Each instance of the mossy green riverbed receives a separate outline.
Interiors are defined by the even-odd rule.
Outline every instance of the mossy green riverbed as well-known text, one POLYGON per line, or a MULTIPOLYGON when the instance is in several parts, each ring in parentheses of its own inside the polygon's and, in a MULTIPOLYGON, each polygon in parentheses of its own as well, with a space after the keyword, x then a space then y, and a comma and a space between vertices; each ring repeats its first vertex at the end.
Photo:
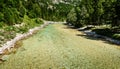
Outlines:
POLYGON ((86 37, 85 36, 83 33, 74 29, 69 28, 66 26, 62 24, 52 24, 39 31, 38 33, 31 37, 25 40, 23 40, 23 45, 19 48, 15 54, 11 54, 9 55, 7 60, 1 64, 0 65, 0 69, 120 69, 120 50, 119 46, 110 44, 105 42, 105 41, 90 38, 86 37))

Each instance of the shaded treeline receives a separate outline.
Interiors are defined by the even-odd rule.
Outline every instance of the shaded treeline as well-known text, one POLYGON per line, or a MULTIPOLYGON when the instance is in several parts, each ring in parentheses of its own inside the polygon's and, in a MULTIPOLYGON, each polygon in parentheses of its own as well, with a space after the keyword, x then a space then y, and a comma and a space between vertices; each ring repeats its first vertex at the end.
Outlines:
POLYGON ((80 0, 78 4, 77 2, 74 6, 74 7, 69 13, 67 17, 67 22, 77 27, 80 27, 84 25, 100 25, 109 24, 112 26, 110 27, 115 27, 115 26, 119 27, 120 25, 120 11, 119 13, 120 9, 120 1, 118 0, 81 0, 81 2, 80 0))

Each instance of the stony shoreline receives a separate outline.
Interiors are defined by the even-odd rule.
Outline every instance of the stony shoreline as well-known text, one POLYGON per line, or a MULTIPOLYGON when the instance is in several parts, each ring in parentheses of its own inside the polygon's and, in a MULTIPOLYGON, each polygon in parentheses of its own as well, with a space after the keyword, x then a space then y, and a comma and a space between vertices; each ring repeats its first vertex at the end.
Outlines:
POLYGON ((9 53, 12 47, 13 49, 17 41, 19 41, 31 35, 33 35, 34 32, 40 30, 49 24, 51 23, 49 22, 44 21, 44 24, 39 26, 40 27, 37 27, 30 29, 29 30, 27 33, 21 34, 17 34, 15 38, 11 39, 11 40, 6 42, 6 43, 1 46, 3 47, 0 47, 0 55, 4 54, 4 52, 6 49, 9 53))
POLYGON ((46 26, 50 24, 59 23, 66 23, 64 22, 57 22, 49 21, 41 20, 45 23, 43 24, 38 27, 37 27, 30 29, 29 30, 27 33, 21 34, 17 34, 15 38, 11 39, 11 40, 6 42, 6 43, 1 46, 3 47, 0 47, 0 55, 2 55, 6 53, 3 51, 7 50, 9 52, 10 52, 12 47, 13 49, 16 43, 17 42, 29 36, 34 34, 35 32, 40 30, 46 26))

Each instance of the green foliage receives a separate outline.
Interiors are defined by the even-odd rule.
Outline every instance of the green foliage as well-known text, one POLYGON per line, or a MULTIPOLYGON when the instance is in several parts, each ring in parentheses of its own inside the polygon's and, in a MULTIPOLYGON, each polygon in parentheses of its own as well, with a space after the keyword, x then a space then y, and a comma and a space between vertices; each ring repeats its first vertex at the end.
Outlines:
POLYGON ((27 15, 31 18, 35 18, 36 16, 36 15, 33 11, 32 9, 31 11, 29 11, 27 15))
POLYGON ((4 30, 9 31, 14 31, 15 29, 16 28, 12 26, 8 26, 4 28, 4 30))
POLYGON ((110 37, 114 39, 120 40, 120 36, 119 32, 117 32, 112 29, 106 28, 95 29, 97 28, 93 29, 92 31, 97 33, 97 34, 105 36, 110 37))
POLYGON ((98 34, 106 36, 112 37, 112 36, 114 33, 111 29, 107 28, 101 28, 99 29, 93 29, 92 31, 97 33, 98 34))
POLYGON ((30 19, 32 18, 30 18, 26 15, 25 15, 23 20, 24 24, 24 26, 18 28, 17 31, 17 32, 24 33, 28 31, 28 29, 32 28, 36 26, 40 26, 40 24, 43 24, 42 20, 41 20, 38 18, 30 19))
POLYGON ((4 31, 1 31, 0 35, 3 36, 4 36, 4 38, 8 40, 15 37, 16 36, 15 32, 16 28, 12 26, 6 26, 2 28, 4 31))
POLYGON ((36 3, 37 4, 33 4, 33 11, 35 12, 32 12, 36 14, 36 17, 40 17, 41 15, 41 10, 40 6, 36 3))
POLYGON ((38 18, 37 18, 33 21, 35 21, 35 23, 39 24, 43 24, 43 21, 38 18))
POLYGON ((4 22, 0 22, 0 28, 2 28, 6 25, 5 24, 4 22))
POLYGON ((25 15, 29 16, 31 18, 42 18, 46 20, 51 20, 56 21, 65 20, 68 13, 70 11, 73 6, 70 4, 61 3, 61 2, 57 4, 54 4, 52 0, 5 0, 7 1, 1 0, 0 3, 0 21, 2 21, 9 25, 14 25, 12 24, 20 23, 22 22, 25 15))
POLYGON ((11 24, 15 23, 14 17, 14 13, 13 12, 10 8, 6 8, 5 10, 4 8, 4 16, 5 22, 9 25, 13 25, 11 24))
POLYGON ((3 21, 4 15, 1 11, 0 14, 0 21, 3 21))
POLYGON ((120 40, 120 34, 115 34, 111 37, 118 40, 120 40))
MULTIPOLYGON (((119 0, 81 0, 81 2, 80 0, 78 4, 76 0, 76 3, 74 0, 74 6, 76 10, 75 10, 77 15, 75 16, 77 16, 77 20, 73 20, 75 21, 75 25, 77 25, 81 23, 83 25, 98 25, 107 24, 111 24, 113 28, 115 26, 120 26, 120 11, 119 13, 120 9, 119 11, 120 7, 120 3, 119 0)), ((70 15, 69 13, 68 15, 70 15)), ((68 19, 67 21, 69 21, 68 19)), ((72 19, 71 21, 73 21, 72 19)))
POLYGON ((68 15, 67 18, 68 23, 71 23, 73 26, 74 24, 75 23, 77 19, 77 15, 75 9, 76 8, 73 8, 68 15))
POLYGON ((25 7, 21 6, 19 9, 19 11, 20 15, 19 13, 20 17, 24 17, 24 16, 26 12, 26 11, 25 7))
POLYGON ((23 26, 16 29, 17 34, 18 33, 24 33, 28 32, 29 29, 28 26, 23 26))

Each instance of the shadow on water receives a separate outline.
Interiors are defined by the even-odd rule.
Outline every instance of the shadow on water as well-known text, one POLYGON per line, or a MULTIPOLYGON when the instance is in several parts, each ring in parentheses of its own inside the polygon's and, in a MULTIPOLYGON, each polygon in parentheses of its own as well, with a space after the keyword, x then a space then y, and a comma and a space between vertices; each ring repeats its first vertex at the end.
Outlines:
POLYGON ((95 40, 102 40, 99 38, 91 37, 91 36, 84 34, 76 34, 76 36, 80 36, 88 39, 95 40))
POLYGON ((66 29, 77 29, 77 28, 71 25, 69 25, 65 23, 62 25, 66 25, 67 26, 62 28, 66 29))
POLYGON ((72 26, 68 26, 66 27, 62 27, 65 29, 78 29, 72 26))
MULTIPOLYGON (((91 36, 86 34, 76 34, 76 36, 78 36, 83 37, 87 39, 99 41, 103 41, 103 42, 111 45, 115 45, 120 46, 120 45, 113 43, 104 39, 105 38, 91 36)), ((75 26, 69 26, 71 25, 64 24, 64 25, 68 26, 63 28, 66 29, 76 29, 74 30, 79 29, 74 27, 75 26)), ((76 31, 82 32, 85 33, 83 31, 79 30, 76 31)))
POLYGON ((76 36, 79 36, 87 39, 99 41, 103 41, 103 42, 111 45, 115 45, 119 46, 119 45, 108 41, 103 38, 91 36, 84 34, 76 34, 76 36))

